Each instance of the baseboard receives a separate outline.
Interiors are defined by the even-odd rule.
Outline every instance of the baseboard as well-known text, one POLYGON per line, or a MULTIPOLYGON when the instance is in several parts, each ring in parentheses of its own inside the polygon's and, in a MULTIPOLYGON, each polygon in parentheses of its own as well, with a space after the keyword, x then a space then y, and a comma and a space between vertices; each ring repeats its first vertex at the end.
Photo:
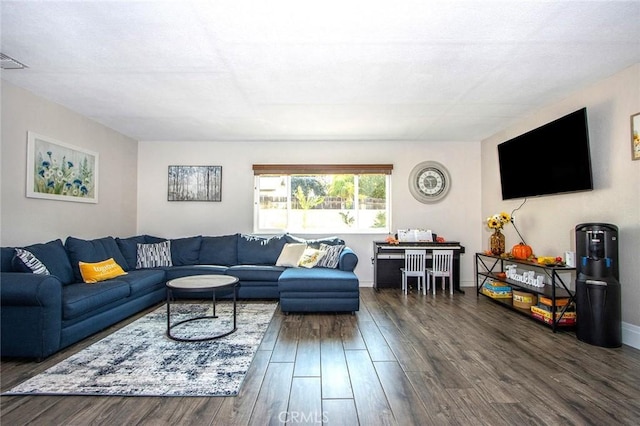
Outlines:
POLYGON ((640 350, 640 327, 629 323, 622 322, 622 340, 623 344, 633 347, 640 350))

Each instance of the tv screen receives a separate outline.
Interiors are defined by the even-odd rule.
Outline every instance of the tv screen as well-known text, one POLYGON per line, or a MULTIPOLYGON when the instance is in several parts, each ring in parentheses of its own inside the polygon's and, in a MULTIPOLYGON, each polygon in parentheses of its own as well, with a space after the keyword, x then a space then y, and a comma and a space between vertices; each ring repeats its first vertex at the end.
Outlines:
POLYGON ((586 107, 498 145, 499 168, 503 200, 589 190, 593 189, 586 107))

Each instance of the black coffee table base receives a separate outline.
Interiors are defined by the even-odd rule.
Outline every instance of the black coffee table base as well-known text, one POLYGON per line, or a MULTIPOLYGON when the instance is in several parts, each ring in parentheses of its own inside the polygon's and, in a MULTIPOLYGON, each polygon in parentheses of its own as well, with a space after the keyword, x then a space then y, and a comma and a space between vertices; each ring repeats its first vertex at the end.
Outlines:
MULTIPOLYGON (((174 301, 172 288, 167 288, 167 329, 166 336, 173 340, 184 342, 197 342, 215 340, 229 335, 233 333, 237 330, 237 325, 236 321, 237 317, 237 287, 233 284, 233 325, 231 329, 222 333, 210 336, 198 338, 183 338, 172 335, 172 330, 179 325, 194 321, 211 320, 219 318, 216 314, 216 293, 214 288, 212 291, 212 297, 213 315, 200 316, 187 319, 171 324, 171 301, 174 301)), ((185 291, 185 289, 181 287, 180 291, 185 291)), ((201 289, 196 289, 193 291, 201 291, 201 289)))

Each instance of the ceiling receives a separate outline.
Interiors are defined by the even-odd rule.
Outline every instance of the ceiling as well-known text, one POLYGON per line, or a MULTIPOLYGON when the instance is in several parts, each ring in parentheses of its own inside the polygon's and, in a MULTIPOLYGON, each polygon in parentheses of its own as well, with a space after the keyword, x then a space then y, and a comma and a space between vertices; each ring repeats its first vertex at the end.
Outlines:
POLYGON ((135 139, 148 141, 235 140, 375 140, 480 141, 544 106, 640 61, 640 1, 613 1, 299 0, 135 1, 1 1, 1 52, 28 66, 25 70, 2 70, 2 79, 75 111, 135 139))

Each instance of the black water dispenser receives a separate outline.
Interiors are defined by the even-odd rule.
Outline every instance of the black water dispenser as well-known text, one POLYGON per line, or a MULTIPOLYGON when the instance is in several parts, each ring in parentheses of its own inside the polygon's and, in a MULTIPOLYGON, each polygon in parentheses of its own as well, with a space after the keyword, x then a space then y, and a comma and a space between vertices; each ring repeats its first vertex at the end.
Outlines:
POLYGON ((603 223, 587 223, 576 226, 576 267, 577 271, 576 290, 576 305, 577 319, 576 334, 578 339, 590 344, 603 347, 618 347, 622 345, 621 318, 621 286, 619 282, 618 245, 618 229, 615 225, 603 223))

